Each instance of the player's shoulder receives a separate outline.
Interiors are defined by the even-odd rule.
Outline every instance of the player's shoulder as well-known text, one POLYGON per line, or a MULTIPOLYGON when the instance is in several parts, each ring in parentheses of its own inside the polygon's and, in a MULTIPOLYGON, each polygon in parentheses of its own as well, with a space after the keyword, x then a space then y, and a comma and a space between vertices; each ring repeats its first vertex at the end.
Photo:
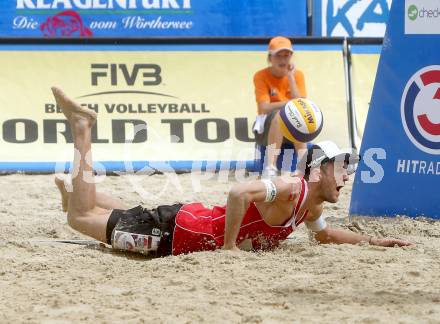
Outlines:
POLYGON ((277 188, 278 192, 280 196, 290 200, 294 199, 299 196, 300 193, 302 188, 302 181, 300 177, 293 175, 283 175, 273 179, 273 181, 277 188))
POLYGON ((283 173, 279 176, 273 178, 278 182, 279 182, 292 185, 293 184, 296 186, 301 186, 302 181, 302 177, 293 172, 289 172, 291 173, 283 173))

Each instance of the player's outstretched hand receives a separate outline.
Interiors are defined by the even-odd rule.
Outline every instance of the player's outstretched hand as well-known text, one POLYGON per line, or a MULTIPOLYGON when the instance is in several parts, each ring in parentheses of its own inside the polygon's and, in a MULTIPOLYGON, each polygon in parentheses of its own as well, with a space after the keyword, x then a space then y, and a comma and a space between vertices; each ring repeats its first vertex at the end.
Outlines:
POLYGON ((378 238, 374 238, 371 240, 371 244, 374 245, 388 247, 400 246, 399 247, 403 246, 407 246, 414 245, 414 243, 407 241, 398 239, 390 238, 384 238, 382 239, 378 238))

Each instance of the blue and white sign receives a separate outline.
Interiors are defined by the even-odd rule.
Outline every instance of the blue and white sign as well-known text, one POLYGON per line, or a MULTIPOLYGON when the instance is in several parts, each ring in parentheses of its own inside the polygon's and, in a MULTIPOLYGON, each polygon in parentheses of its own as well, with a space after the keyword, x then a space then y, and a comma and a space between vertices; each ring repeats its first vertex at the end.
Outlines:
MULTIPOLYGON (((414 3, 419 8, 428 8, 432 0, 407 0, 394 2, 392 8, 380 60, 361 148, 362 161, 356 174, 350 209, 350 214, 386 216, 400 215, 421 216, 440 218, 439 198, 440 194, 440 48, 440 35, 426 35, 427 28, 417 33, 406 34, 406 19, 414 16, 414 10, 408 10, 414 3)), ((434 23, 428 22, 429 27, 438 32, 440 28, 440 18, 434 23)))
POLYGON ((383 37, 384 35, 389 14, 389 9, 391 5, 391 0, 319 0, 313 2, 313 11, 314 15, 313 32, 314 36, 351 37, 383 37))
POLYGON ((264 0, 253 0, 251 5, 248 1, 228 0, 9 0, 2 2, 2 7, 0 13, 0 37, 117 37, 172 36, 271 36, 275 35, 296 36, 305 36, 307 31, 306 20, 306 0, 298 1, 284 0, 277 1, 276 6, 271 2, 264 0))

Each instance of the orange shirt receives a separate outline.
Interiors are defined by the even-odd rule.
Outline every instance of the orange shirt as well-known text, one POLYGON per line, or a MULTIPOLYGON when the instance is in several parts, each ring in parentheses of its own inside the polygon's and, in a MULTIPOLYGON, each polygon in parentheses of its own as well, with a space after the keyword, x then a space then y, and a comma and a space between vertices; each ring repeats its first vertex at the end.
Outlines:
MULTIPOLYGON (((275 77, 271 72, 269 67, 268 67, 255 73, 254 77, 255 93, 257 103, 264 102, 276 102, 285 101, 293 99, 290 90, 289 82, 287 76, 280 78, 275 77)), ((295 73, 294 75, 299 92, 301 97, 305 97, 307 96, 306 92, 304 75, 302 71, 295 69, 295 73)), ((262 112, 258 111, 259 116, 262 112)))

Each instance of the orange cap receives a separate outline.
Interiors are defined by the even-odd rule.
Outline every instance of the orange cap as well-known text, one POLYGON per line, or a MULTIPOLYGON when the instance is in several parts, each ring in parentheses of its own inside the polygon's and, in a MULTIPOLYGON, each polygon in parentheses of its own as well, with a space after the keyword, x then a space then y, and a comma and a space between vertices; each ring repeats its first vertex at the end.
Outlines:
POLYGON ((287 50, 291 52, 293 52, 292 45, 291 41, 288 38, 280 36, 276 36, 278 37, 275 37, 270 40, 268 49, 270 54, 275 54, 280 51, 283 50, 287 50))

